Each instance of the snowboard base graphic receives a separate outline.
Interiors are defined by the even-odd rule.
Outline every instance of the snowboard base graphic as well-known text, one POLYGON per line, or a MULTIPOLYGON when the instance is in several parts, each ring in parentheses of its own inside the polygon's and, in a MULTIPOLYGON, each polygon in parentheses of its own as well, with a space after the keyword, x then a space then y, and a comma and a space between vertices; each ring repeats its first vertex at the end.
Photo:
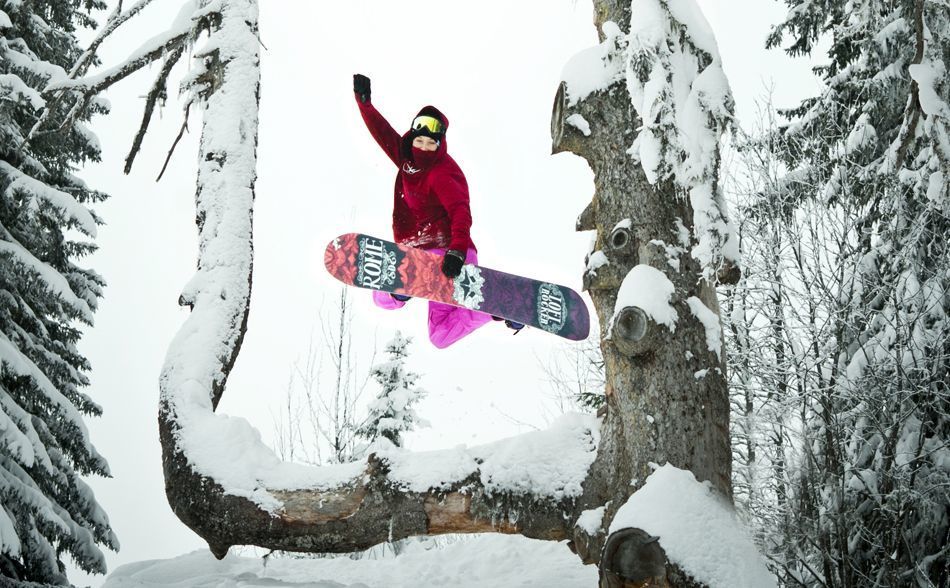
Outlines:
POLYGON ((584 340, 588 336, 590 325, 588 309, 578 293, 564 286, 523 277, 472 264, 463 265, 461 274, 453 280, 441 273, 442 255, 362 234, 348 233, 335 238, 326 248, 324 262, 330 274, 347 285, 420 298, 475 310, 528 325, 571 340, 584 340))

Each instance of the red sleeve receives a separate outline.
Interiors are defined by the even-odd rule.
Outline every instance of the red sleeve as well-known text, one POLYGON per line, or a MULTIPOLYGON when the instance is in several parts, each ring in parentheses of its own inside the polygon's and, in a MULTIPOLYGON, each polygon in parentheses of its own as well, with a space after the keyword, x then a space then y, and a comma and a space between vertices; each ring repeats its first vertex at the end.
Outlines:
POLYGON ((464 176, 460 170, 440 172, 433 180, 434 191, 441 204, 446 210, 449 218, 451 230, 451 238, 449 248, 465 253, 472 244, 470 233, 472 222, 470 207, 468 187, 464 176))
POLYGON ((400 163, 400 147, 401 137, 388 122, 375 108, 370 102, 362 103, 357 96, 356 100, 363 120, 374 139, 397 167, 400 163))

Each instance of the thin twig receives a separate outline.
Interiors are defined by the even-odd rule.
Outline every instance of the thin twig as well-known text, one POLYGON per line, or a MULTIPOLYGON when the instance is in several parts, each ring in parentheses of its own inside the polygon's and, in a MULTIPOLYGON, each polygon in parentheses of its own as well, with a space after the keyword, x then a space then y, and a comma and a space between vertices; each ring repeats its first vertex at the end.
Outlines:
POLYGON ((81 110, 83 110, 88 101, 83 96, 82 99, 77 100, 68 113, 61 124, 58 128, 58 132, 63 132, 73 124, 78 116, 81 110))
POLYGON ((263 48, 267 51, 269 51, 269 50, 263 42, 259 33, 255 33, 255 37, 257 38, 258 42, 262 48, 263 48))
POLYGON ((174 151, 187 128, 190 109, 192 102, 189 102, 186 106, 184 120, 177 136, 170 149, 160 172, 155 181, 158 182, 162 177, 168 165, 174 151))

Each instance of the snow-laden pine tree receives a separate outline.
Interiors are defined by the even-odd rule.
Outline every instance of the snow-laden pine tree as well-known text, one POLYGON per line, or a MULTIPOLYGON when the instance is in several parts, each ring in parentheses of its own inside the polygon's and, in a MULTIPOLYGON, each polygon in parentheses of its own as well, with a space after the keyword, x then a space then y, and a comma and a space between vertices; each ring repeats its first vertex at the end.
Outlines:
POLYGON ((383 437, 398 447, 402 446, 402 434, 411 431, 417 426, 423 423, 413 407, 425 396, 425 391, 418 387, 419 374, 407 370, 408 347, 412 341, 411 337, 404 337, 399 330, 384 348, 389 360, 372 367, 371 375, 380 387, 377 397, 370 403, 368 416, 357 432, 358 436, 371 441, 383 437))
POLYGON ((822 216, 827 220, 816 235, 836 235, 833 249, 820 249, 815 238, 806 241, 822 255, 800 256, 810 267, 808 310, 813 346, 800 352, 810 362, 802 383, 803 444, 791 503, 796 530, 786 541, 788 578, 809 586, 944 586, 950 577, 948 546, 950 490, 950 330, 950 90, 950 4, 923 0, 831 0, 823 2, 789 1, 790 11, 768 40, 773 47, 790 39, 789 54, 810 54, 820 41, 829 42, 828 63, 818 70, 826 84, 821 94, 787 113, 793 122, 782 130, 777 144, 788 173, 774 196, 795 206, 794 223, 822 216))
POLYGON ((100 415, 101 410, 85 392, 90 365, 77 348, 82 324, 91 325, 104 282, 96 273, 79 265, 81 258, 93 251, 98 219, 88 206, 105 198, 73 174, 84 161, 99 159, 98 141, 83 123, 92 114, 106 111, 104 103, 93 100, 80 110, 75 100, 51 98, 43 92, 49 83, 61 80, 81 53, 75 35, 77 28, 93 25, 89 12, 103 7, 96 1, 64 0, 56 2, 0 2, 0 577, 51 584, 67 584, 63 560, 68 555, 86 572, 106 572, 101 545, 117 550, 118 544, 107 517, 81 475, 110 475, 107 463, 91 443, 83 418, 100 415))

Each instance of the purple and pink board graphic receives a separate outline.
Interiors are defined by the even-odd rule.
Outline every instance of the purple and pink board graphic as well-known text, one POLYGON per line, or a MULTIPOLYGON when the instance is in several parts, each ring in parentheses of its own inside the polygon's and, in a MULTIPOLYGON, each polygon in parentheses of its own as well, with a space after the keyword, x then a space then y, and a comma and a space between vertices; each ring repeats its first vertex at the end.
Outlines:
POLYGON ((335 238, 326 248, 324 262, 330 274, 347 285, 416 297, 467 308, 519 322, 571 340, 585 340, 591 327, 588 309, 578 293, 564 286, 523 277, 471 264, 463 265, 462 274, 453 280, 441 273, 442 255, 362 234, 348 233, 335 238))

